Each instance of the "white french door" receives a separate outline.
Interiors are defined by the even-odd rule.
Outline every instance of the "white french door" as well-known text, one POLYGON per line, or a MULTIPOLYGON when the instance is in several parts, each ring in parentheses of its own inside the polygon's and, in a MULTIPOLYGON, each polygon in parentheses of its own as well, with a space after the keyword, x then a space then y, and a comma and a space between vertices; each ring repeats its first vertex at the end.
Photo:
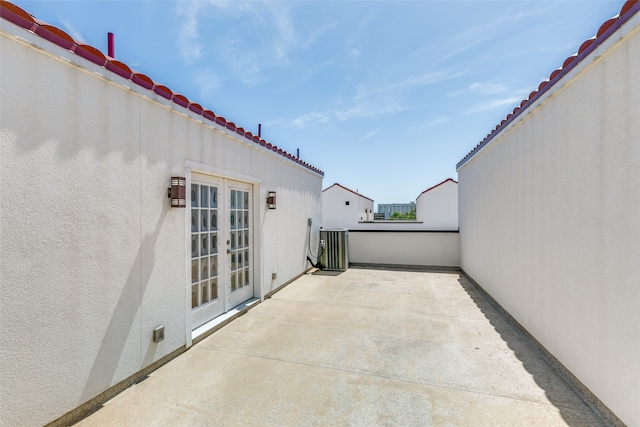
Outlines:
POLYGON ((191 324, 194 329, 247 300, 253 297, 253 259, 252 186, 245 183, 193 174, 190 195, 191 240, 191 324))
POLYGON ((251 186, 237 182, 229 184, 227 191, 229 206, 229 238, 226 242, 227 260, 230 266, 225 270, 229 272, 229 305, 233 307, 253 297, 252 250, 252 233, 250 204, 251 200, 251 186))

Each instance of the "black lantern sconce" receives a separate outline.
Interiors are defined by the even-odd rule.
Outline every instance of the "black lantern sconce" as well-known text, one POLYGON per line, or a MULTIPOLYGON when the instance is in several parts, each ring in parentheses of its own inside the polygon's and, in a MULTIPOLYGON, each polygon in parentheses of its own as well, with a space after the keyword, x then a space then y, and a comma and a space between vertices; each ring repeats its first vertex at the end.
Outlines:
POLYGON ((186 178, 182 177, 171 177, 171 186, 168 190, 168 196, 171 200, 171 207, 186 208, 186 178))
POLYGON ((276 192, 273 191, 269 191, 268 194, 267 201, 268 209, 276 209, 276 192))

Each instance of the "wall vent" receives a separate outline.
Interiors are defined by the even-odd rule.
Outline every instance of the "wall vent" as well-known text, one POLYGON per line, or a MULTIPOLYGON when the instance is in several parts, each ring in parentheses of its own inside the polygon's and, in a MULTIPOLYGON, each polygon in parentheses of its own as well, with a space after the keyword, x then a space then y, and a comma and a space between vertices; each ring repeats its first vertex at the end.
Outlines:
POLYGON ((320 229, 320 246, 319 251, 321 251, 320 262, 323 270, 333 270, 344 271, 349 267, 348 252, 349 248, 348 243, 348 229, 340 228, 335 228, 331 229, 320 229))

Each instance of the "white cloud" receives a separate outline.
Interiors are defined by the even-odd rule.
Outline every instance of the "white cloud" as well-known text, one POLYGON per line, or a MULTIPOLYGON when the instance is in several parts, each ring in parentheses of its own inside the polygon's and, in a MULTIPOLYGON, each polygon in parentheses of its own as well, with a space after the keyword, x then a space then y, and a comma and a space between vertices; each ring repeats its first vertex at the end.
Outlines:
POLYGON ((447 54, 439 56, 437 60, 433 64, 440 64, 449 60, 481 44, 490 39, 490 37, 479 37, 471 41, 467 41, 462 43, 459 47, 455 48, 453 47, 447 50, 447 54))
POLYGON ((291 4, 283 2, 262 2, 220 1, 214 0, 202 1, 192 0, 190 1, 178 1, 176 10, 182 22, 178 32, 178 43, 181 55, 190 62, 203 58, 206 45, 214 44, 223 62, 229 69, 231 75, 244 83, 254 84, 265 79, 259 75, 264 68, 289 64, 290 52, 303 44, 311 44, 320 33, 327 29, 321 28, 314 32, 303 42, 295 30, 295 22, 290 13, 291 4), (205 35, 210 29, 205 21, 205 17, 212 14, 234 21, 241 20, 247 24, 243 27, 223 27, 212 30, 211 36, 205 35), (255 38, 256 34, 262 35, 256 42, 255 38))
POLYGON ((465 111, 467 113, 475 113, 489 110, 506 105, 513 105, 515 108, 523 98, 515 96, 510 96, 510 97, 498 99, 493 100, 479 103, 465 111))
POLYGON ((441 118, 436 118, 415 127, 410 131, 414 132, 418 132, 422 131, 427 128, 432 127, 452 121, 450 117, 439 117, 441 118))
POLYGON ((195 61, 200 58, 204 47, 199 33, 199 24, 198 19, 201 3, 197 1, 179 1, 177 4, 176 12, 179 17, 180 26, 178 29, 178 46, 180 55, 188 61, 195 61))
POLYGON ((451 119, 448 117, 442 117, 430 121, 425 124, 425 127, 432 127, 441 124, 449 122, 451 119))
POLYGON ((383 115, 392 114, 409 109, 396 103, 391 102, 386 104, 377 104, 361 103, 348 107, 340 109, 328 109, 324 112, 314 112, 305 114, 289 122, 290 125, 302 127, 303 126, 310 126, 335 120, 340 121, 346 121, 352 119, 378 117, 383 115))
POLYGON ((254 84, 264 79, 260 76, 261 68, 260 54, 256 51, 246 50, 240 39, 227 40, 224 45, 220 50, 222 54, 222 58, 230 69, 234 77, 246 84, 254 84))
POLYGON ((301 116, 291 121, 291 125, 296 126, 307 126, 316 124, 328 122, 331 118, 326 115, 318 112, 314 112, 312 113, 308 113, 301 116))
POLYGON ((87 42, 83 35, 79 32, 69 19, 65 18, 61 18, 60 20, 63 25, 65 30, 75 41, 83 44, 87 44, 87 42))
POLYGON ((379 133, 382 129, 381 127, 378 128, 369 132, 362 137, 356 142, 358 143, 362 142, 374 136, 379 133))
POLYGON ((451 92, 447 94, 450 97, 454 97, 462 94, 471 93, 477 93, 483 95, 493 95, 505 92, 509 90, 509 86, 501 83, 491 82, 476 82, 469 85, 468 87, 451 92))
MULTIPOLYGON (((461 54, 471 50, 478 52, 478 46, 498 37, 505 31, 510 28, 519 25, 520 20, 539 14, 539 10, 535 8, 531 10, 518 11, 500 16, 498 16, 480 25, 473 27, 453 36, 448 40, 441 44, 440 49, 443 54, 439 54, 436 60, 431 64, 438 64, 446 62, 457 57, 461 54)), ((423 54, 423 50, 431 50, 432 47, 419 49, 415 54, 423 54)))
POLYGON ((348 48, 347 51, 347 58, 350 59, 354 59, 359 57, 363 54, 362 53, 359 49, 353 48, 348 48))
POLYGON ((380 103, 374 103, 360 102, 350 107, 343 109, 333 111, 331 116, 340 121, 345 121, 356 118, 365 118, 376 117, 388 114, 392 114, 410 109, 407 107, 394 102, 380 103))
POLYGON ((305 40, 300 43, 301 47, 308 48, 315 43, 315 42, 319 37, 327 32, 332 28, 337 25, 334 23, 330 23, 322 26, 312 31, 305 40))
POLYGON ((251 10, 251 6, 250 2, 233 1, 225 0, 207 0, 207 3, 218 8, 218 9, 223 10, 233 15, 237 15, 251 10))
POLYGON ((464 71, 451 72, 449 69, 440 71, 425 73, 414 76, 410 76, 403 79, 399 79, 389 84, 376 84, 373 89, 367 89, 363 86, 358 87, 358 92, 357 97, 362 98, 387 92, 392 92, 401 89, 410 89, 415 86, 420 86, 433 84, 469 75, 469 71, 464 71))
POLYGON ((276 36, 272 41, 273 51, 279 63, 288 63, 289 59, 288 60, 289 51, 297 45, 298 39, 295 32, 293 21, 290 16, 289 8, 284 6, 284 3, 275 2, 271 3, 265 3, 268 7, 271 17, 270 22, 275 26, 276 36))
POLYGON ((217 75, 209 69, 200 69, 195 72, 193 76, 193 80, 200 90, 201 94, 206 96, 213 94, 216 89, 221 86, 222 82, 221 77, 217 75))
POLYGON ((476 92, 485 95, 490 95, 497 94, 505 92, 509 89, 506 85, 498 83, 487 82, 485 83, 474 83, 469 86, 469 88, 472 92, 476 92))
POLYGON ((459 40, 477 39, 479 34, 483 34, 485 35, 489 33, 489 38, 493 37, 497 34, 490 34, 492 29, 502 26, 505 22, 509 25, 517 25, 516 22, 525 18, 539 14, 540 10, 536 8, 531 9, 531 5, 529 10, 522 10, 512 14, 508 14, 501 16, 499 16, 489 22, 481 24, 455 36, 454 39, 459 40))

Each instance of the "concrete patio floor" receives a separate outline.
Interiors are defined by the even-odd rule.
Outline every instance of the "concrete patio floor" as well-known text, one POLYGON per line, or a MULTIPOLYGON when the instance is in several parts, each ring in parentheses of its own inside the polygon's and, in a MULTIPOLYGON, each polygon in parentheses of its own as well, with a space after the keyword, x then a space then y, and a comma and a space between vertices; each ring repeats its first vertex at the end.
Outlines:
POLYGON ((522 335, 494 310, 460 273, 449 271, 419 271, 360 267, 338 274, 320 272, 305 275, 150 375, 146 380, 124 391, 77 425, 86 426, 377 426, 596 426, 605 424, 544 361, 522 335))

